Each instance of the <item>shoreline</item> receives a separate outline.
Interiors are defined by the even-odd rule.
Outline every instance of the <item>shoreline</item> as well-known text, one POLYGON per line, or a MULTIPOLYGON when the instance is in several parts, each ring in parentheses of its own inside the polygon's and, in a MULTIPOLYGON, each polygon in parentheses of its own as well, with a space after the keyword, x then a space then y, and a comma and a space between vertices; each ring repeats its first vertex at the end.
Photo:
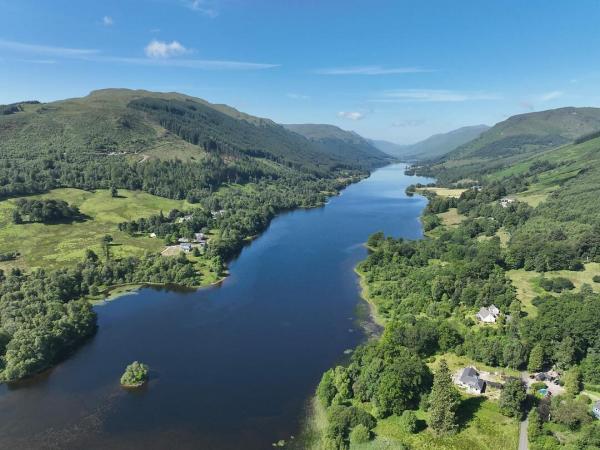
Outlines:
MULTIPOLYGON (((191 291, 195 291, 220 285, 230 276, 228 264, 238 258, 243 250, 243 246, 237 255, 233 257, 225 264, 224 275, 212 283, 195 286, 191 286, 179 285, 175 283, 145 283, 141 282, 133 283, 126 283, 108 287, 100 294, 94 297, 88 296, 85 298, 94 306, 99 306, 107 302, 116 300, 122 296, 134 293, 145 287, 170 288, 170 286, 181 289, 188 289, 191 291)), ((272 220, 283 214, 301 210, 321 208, 325 207, 330 201, 334 197, 340 196, 347 187, 360 182, 370 177, 374 171, 387 166, 376 167, 370 170, 368 175, 351 177, 340 181, 347 182, 342 189, 336 192, 326 192, 327 197, 326 201, 320 203, 312 206, 300 206, 296 208, 282 210, 278 212, 262 231, 254 235, 244 238, 245 243, 244 246, 251 243, 269 229, 272 220)))

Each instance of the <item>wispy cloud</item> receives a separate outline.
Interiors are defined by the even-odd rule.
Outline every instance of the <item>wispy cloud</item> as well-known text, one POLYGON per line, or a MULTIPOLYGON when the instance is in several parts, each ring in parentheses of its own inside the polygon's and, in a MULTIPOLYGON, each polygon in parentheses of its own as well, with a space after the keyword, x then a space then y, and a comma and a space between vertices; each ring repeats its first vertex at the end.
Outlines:
MULTIPOLYGON (((0 49, 6 49, 18 54, 28 54, 40 56, 52 56, 58 58, 65 58, 100 63, 112 63, 138 65, 153 67, 176 67, 205 70, 261 70, 279 67, 279 64, 272 64, 240 61, 195 59, 170 57, 190 52, 176 41, 167 44, 156 41, 159 45, 150 43, 145 50, 149 57, 120 57, 100 54, 100 50, 90 49, 80 49, 28 44, 0 39, 0 49)), ((38 63, 52 63, 49 58, 39 58, 38 63)), ((37 61, 30 58, 29 62, 37 61)))
POLYGON ((337 113, 338 117, 342 118, 356 121, 361 119, 364 118, 364 114, 360 112, 352 111, 341 111, 337 113))
POLYGON ((177 41, 173 41, 169 43, 154 39, 145 47, 144 51, 147 57, 152 58, 170 58, 176 56, 180 56, 190 51, 177 41))
POLYGON ((391 126, 397 128, 407 128, 420 126, 426 123, 427 122, 423 119, 408 119, 404 120, 400 120, 392 122, 391 126))
POLYGON ((315 73, 323 75, 379 75, 402 74, 432 72, 432 70, 415 67, 387 67, 376 65, 369 66, 340 67, 330 68, 324 68, 315 70, 315 73))
POLYGON ((385 91, 379 96, 370 101, 385 103, 408 102, 459 102, 485 100, 497 100, 501 98, 498 94, 483 92, 467 92, 450 90, 432 89, 398 89, 385 91))
POLYGON ((306 95, 295 93, 287 93, 286 96, 291 99, 298 100, 308 100, 310 97, 306 95))
POLYGON ((78 57, 100 53, 99 50, 92 49, 72 48, 59 47, 43 45, 28 44, 0 39, 0 48, 21 53, 28 53, 40 55, 45 55, 61 57, 78 57))
POLYGON ((108 16, 104 16, 102 20, 103 25, 109 27, 113 25, 114 23, 114 21, 112 17, 108 16))
POLYGON ((215 18, 220 14, 216 8, 214 1, 206 0, 184 0, 184 2, 188 8, 192 10, 200 13, 210 18, 215 18))
POLYGON ((552 91, 541 94, 538 98, 538 101, 545 102, 553 100, 563 96, 565 92, 559 91, 552 91))
POLYGON ((186 59, 176 58, 146 58, 98 56, 85 58, 86 60, 100 62, 128 64, 155 67, 176 67, 207 70, 260 70, 281 67, 277 64, 269 64, 239 61, 217 60, 186 59))
POLYGON ((18 61, 26 63, 37 64, 46 64, 44 65, 56 64, 56 60, 46 59, 19 59, 18 61))

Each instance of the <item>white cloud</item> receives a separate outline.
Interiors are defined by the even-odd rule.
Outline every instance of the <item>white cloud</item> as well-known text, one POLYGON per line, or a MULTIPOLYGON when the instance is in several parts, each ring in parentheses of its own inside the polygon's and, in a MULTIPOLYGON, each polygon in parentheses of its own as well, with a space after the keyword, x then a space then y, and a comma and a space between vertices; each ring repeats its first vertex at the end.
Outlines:
POLYGON ((296 100, 308 100, 310 97, 306 95, 295 93, 288 93, 285 95, 289 98, 296 100))
POLYGON ((170 43, 153 39, 145 48, 145 54, 150 58, 170 58, 170 57, 183 55, 189 51, 182 45, 177 41, 173 41, 170 43))
POLYGON ((25 53, 31 53, 41 55, 48 55, 62 57, 79 57, 87 55, 91 55, 99 53, 99 51, 94 49, 88 49, 70 48, 28 44, 0 39, 0 47, 11 51, 25 53))
POLYGON ((378 75, 401 74, 416 73, 431 72, 431 70, 415 67, 402 67, 388 68, 377 65, 367 66, 343 67, 318 69, 315 72, 322 75, 378 75))
POLYGON ((564 92, 560 91, 551 91, 541 94, 539 97, 539 101, 544 102, 550 101, 558 98, 564 95, 564 92))
POLYGON ((360 112, 341 111, 337 113, 338 117, 355 121, 360 120, 364 117, 364 114, 360 112))
POLYGON ((103 25, 109 27, 113 25, 114 23, 114 21, 112 17, 108 16, 104 16, 102 20, 103 25))
POLYGON ((370 101, 387 103, 404 102, 460 102, 480 100, 497 100, 501 98, 498 94, 482 92, 465 92, 449 90, 433 89, 398 89, 394 90, 384 91, 380 96, 370 101))
POLYGON ((213 6, 213 2, 208 0, 186 0, 186 4, 188 8, 192 10, 200 13, 210 18, 216 18, 219 14, 215 7, 213 6))

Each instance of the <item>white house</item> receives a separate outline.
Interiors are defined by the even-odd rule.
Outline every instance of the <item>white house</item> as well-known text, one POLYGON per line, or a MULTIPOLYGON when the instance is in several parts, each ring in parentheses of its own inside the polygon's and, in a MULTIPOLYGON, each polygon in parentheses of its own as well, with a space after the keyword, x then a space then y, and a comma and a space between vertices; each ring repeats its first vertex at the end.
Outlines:
POLYGON ((600 419, 600 401, 596 401, 593 406, 592 412, 597 419, 600 419))
POLYGON ((511 204, 515 202, 515 198, 505 197, 500 200, 500 205, 504 208, 508 207, 511 204))
POLYGON ((481 394, 485 389, 486 384, 485 381, 479 378, 479 373, 472 367, 466 367, 461 370, 458 375, 455 381, 458 385, 465 389, 468 392, 474 394, 481 394))
POLYGON ((493 304, 488 307, 482 307, 476 315, 477 319, 482 322, 487 323, 495 323, 500 313, 499 309, 493 304))

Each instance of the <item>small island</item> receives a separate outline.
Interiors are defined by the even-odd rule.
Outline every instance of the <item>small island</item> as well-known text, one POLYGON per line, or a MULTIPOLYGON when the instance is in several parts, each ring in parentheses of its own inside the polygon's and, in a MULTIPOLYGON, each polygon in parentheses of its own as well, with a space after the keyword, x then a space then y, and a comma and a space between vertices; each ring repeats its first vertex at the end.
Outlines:
POLYGON ((145 384, 148 380, 148 376, 149 370, 148 366, 144 364, 137 361, 135 361, 127 366, 122 376, 121 375, 120 383, 122 387, 131 388, 135 388, 140 387, 145 384))

